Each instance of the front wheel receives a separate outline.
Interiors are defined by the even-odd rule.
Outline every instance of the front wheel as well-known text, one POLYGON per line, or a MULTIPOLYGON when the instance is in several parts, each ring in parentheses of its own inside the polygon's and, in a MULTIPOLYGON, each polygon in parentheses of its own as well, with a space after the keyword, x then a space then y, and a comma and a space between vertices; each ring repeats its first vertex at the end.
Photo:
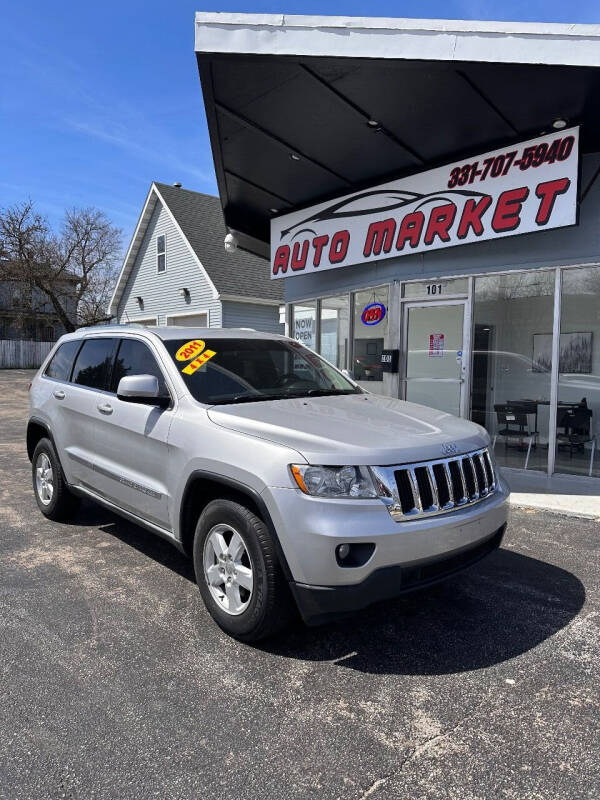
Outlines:
POLYGON ((34 451, 32 459, 32 477, 34 492, 39 509, 48 518, 57 521, 68 520, 74 516, 79 506, 80 500, 70 492, 65 480, 60 463, 53 444, 49 438, 42 438, 38 443, 34 451))
POLYGON ((193 556, 196 579, 204 602, 211 616, 224 631, 241 641, 255 641, 275 634, 288 624, 293 608, 289 590, 277 558, 274 543, 265 523, 247 507, 230 500, 221 499, 210 502, 203 511, 197 524, 194 541, 193 556))

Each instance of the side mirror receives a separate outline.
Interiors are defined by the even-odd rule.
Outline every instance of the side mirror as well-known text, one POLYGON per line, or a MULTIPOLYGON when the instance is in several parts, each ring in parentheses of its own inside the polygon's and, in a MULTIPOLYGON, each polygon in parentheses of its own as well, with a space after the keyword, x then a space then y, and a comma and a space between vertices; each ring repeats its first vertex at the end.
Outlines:
POLYGON ((143 404, 165 407, 169 404, 171 398, 167 395, 161 395, 159 385, 158 379, 154 376, 146 374, 140 375, 129 375, 122 378, 119 382, 117 392, 117 396, 121 401, 143 404))

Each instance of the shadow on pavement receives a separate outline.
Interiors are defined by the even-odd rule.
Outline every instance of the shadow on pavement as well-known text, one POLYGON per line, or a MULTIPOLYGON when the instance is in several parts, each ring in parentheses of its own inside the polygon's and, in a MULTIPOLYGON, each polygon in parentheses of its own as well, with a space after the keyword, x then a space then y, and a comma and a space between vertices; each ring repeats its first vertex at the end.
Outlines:
POLYGON ((261 645, 264 651, 290 658, 312 661, 333 661, 341 666, 367 673, 418 675, 448 674, 479 669, 503 662, 532 649, 564 627, 577 615, 585 600, 585 589, 577 577, 563 569, 507 549, 500 549, 486 559, 441 584, 367 609, 344 621, 315 628, 298 627, 287 635, 261 645))
MULTIPOLYGON (((299 623, 276 638, 258 645, 263 652, 299 660, 328 662, 366 673, 420 675, 447 674, 479 669, 503 662, 532 649, 563 628, 577 615, 585 600, 585 588, 577 577, 563 568, 502 548, 479 563, 438 585, 373 606, 342 621, 309 629, 299 623)), ((192 563, 171 544, 95 505, 84 503, 76 523, 97 527, 190 581, 195 581, 192 563)))
POLYGON ((192 562, 173 545, 159 536, 91 502, 84 501, 78 514, 73 524, 78 526, 95 527, 107 533, 151 559, 167 567, 179 575, 195 583, 195 577, 192 562))

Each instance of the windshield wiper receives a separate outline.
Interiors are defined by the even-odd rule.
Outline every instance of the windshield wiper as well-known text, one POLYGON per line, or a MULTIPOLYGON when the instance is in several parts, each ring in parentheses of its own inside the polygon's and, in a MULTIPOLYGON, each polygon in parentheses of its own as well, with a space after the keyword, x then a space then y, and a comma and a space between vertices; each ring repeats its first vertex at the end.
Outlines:
POLYGON ((355 389, 337 389, 334 388, 330 389, 312 389, 307 391, 307 396, 313 397, 322 396, 338 395, 359 394, 363 393, 359 390, 355 389))
POLYGON ((224 404, 235 403, 254 402, 274 400, 281 399, 285 399, 289 395, 283 395, 279 393, 277 394, 259 394, 253 395, 251 394, 237 395, 230 399, 221 402, 224 404))
POLYGON ((215 405, 222 405, 255 402, 279 400, 335 395, 360 394, 361 390, 323 389, 310 389, 302 392, 279 393, 259 394, 241 394, 214 402, 215 405))

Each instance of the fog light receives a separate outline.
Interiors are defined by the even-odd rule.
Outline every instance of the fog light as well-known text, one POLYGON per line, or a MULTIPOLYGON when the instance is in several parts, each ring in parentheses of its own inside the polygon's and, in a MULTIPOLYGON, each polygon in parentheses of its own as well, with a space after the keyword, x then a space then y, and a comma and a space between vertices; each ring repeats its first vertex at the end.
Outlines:
POLYGON ((344 560, 348 555, 350 551, 350 546, 347 544, 343 544, 338 546, 337 551, 338 556, 340 560, 344 560))
POLYGON ((375 550, 375 543, 346 543, 338 545, 335 550, 336 559, 338 566, 345 568, 358 568, 363 566, 369 561, 375 550))

